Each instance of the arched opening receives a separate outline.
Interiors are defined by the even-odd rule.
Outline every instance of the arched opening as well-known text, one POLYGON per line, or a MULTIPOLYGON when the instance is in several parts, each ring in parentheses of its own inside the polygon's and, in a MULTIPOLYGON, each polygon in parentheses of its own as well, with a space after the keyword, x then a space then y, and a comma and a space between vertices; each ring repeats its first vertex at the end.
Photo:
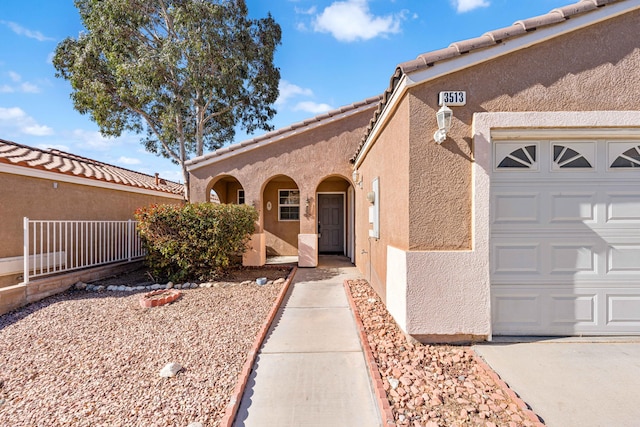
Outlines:
POLYGON ((301 202, 299 188, 295 181, 286 175, 277 175, 265 183, 262 194, 262 224, 265 235, 266 257, 281 256, 298 256, 298 235, 300 231, 300 217, 304 214, 301 202))
POLYGON ((228 175, 220 176, 211 181, 207 195, 207 201, 215 203, 232 204, 245 204, 245 199, 244 188, 236 178, 228 175))
POLYGON ((354 193, 353 185, 347 179, 341 176, 329 176, 322 180, 316 190, 316 214, 318 226, 318 254, 335 254, 348 256, 354 262, 354 220, 355 216, 354 193))

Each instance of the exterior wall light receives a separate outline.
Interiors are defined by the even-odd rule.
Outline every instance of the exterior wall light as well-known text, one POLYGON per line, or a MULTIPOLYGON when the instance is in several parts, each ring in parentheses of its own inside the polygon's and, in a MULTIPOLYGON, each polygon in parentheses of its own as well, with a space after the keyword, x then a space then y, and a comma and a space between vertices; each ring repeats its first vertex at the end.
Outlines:
POLYGON ((437 121, 438 125, 438 130, 434 134, 434 138, 437 143, 440 144, 446 140, 447 134, 451 128, 451 124, 453 115, 453 111, 448 107, 443 104, 436 114, 437 121))
POLYGON ((356 169, 354 169, 352 175, 352 179, 355 185, 360 186, 358 187, 362 188, 362 178, 360 175, 359 171, 356 169))

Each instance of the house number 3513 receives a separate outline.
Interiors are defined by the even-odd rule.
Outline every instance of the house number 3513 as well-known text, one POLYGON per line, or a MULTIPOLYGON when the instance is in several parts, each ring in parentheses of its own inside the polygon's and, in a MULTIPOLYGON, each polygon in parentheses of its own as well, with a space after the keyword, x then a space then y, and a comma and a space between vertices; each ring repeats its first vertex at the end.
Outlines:
POLYGON ((448 106, 462 106, 466 105, 466 91, 443 91, 439 93, 439 105, 441 106, 446 104, 448 106))

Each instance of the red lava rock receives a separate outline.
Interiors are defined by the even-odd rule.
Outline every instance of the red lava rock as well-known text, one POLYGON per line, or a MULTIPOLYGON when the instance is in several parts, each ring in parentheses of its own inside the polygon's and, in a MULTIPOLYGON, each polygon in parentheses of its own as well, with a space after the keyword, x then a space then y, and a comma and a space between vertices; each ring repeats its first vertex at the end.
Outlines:
POLYGON ((429 427, 451 426, 480 427, 515 426, 533 426, 528 416, 476 362, 468 347, 444 345, 425 345, 409 340, 398 327, 373 289, 363 280, 351 280, 348 285, 370 346, 397 425, 429 427), (401 385, 394 390, 390 386, 387 377, 398 379, 401 385))

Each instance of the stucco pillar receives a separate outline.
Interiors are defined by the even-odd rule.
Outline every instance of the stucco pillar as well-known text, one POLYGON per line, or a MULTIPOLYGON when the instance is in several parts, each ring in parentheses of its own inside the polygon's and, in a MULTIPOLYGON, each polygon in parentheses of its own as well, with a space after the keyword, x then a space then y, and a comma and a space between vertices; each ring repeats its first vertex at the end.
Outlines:
POLYGON ((249 243, 247 251, 243 255, 243 266, 262 266, 266 264, 266 256, 265 233, 256 233, 253 234, 249 243))
POLYGON ((300 233, 298 236, 298 265, 301 267, 316 267, 318 264, 318 238, 317 231, 316 202, 315 187, 304 186, 300 188, 300 233))
POLYGON ((298 234, 298 265, 301 267, 316 267, 318 264, 318 234, 298 234))

